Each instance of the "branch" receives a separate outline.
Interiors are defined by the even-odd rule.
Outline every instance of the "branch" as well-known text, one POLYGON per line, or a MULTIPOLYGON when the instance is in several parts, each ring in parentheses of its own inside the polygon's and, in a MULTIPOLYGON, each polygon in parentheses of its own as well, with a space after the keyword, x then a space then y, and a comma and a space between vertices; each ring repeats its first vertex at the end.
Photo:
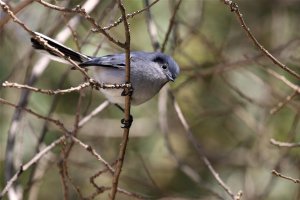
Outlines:
POLYGON ((41 151, 38 153, 29 161, 24 165, 22 167, 21 165, 19 169, 15 174, 15 175, 11 177, 11 178, 7 183, 3 190, 2 191, 0 195, 0 199, 5 195, 8 190, 18 178, 20 175, 35 163, 43 156, 59 144, 67 138, 65 136, 61 136, 61 137, 54 141, 49 145, 41 151))
MULTIPOLYGON (((13 13, 17 14, 19 12, 32 3, 35 0, 27 0, 23 1, 19 1, 21 2, 14 8, 13 9, 13 13)), ((2 29, 2 28, 11 18, 8 14, 7 16, 3 16, 5 17, 1 19, 0 24, 0 29, 2 29)))
POLYGON ((161 51, 164 52, 165 50, 166 45, 168 41, 171 31, 175 23, 175 18, 178 11, 181 3, 182 1, 183 0, 179 0, 175 7, 172 17, 171 17, 167 32, 161 48, 161 51))
MULTIPOLYGON (((154 1, 150 4, 149 4, 144 8, 140 10, 134 12, 126 15, 126 19, 132 18, 136 15, 141 13, 147 10, 150 10, 151 7, 159 1, 160 0, 156 0, 154 1)), ((123 18, 122 16, 117 19, 119 20, 117 20, 113 23, 108 26, 101 28, 104 30, 108 30, 118 25, 122 22, 123 22, 123 18)), ((97 30, 92 30, 95 32, 100 32, 97 30)))
MULTIPOLYGON (((158 36, 157 27, 153 19, 151 12, 151 10, 150 9, 145 12, 147 27, 149 34, 153 49, 156 51, 160 49, 160 45, 158 40, 158 36)), ((148 6, 149 6, 149 0, 144 0, 145 5, 148 6)))
POLYGON ((237 200, 241 199, 242 193, 242 191, 240 191, 235 195, 234 195, 229 186, 225 184, 225 182, 221 179, 219 175, 215 170, 208 159, 205 155, 200 145, 196 140, 193 135, 189 126, 185 118, 179 105, 172 94, 170 93, 172 98, 173 104, 174 107, 178 117, 185 130, 186 136, 189 141, 194 147, 198 155, 203 161, 206 166, 214 177, 218 183, 227 193, 233 200, 237 200))
POLYGON ((97 115, 97 114, 101 112, 110 104, 108 100, 107 100, 102 103, 96 108, 88 115, 86 116, 82 119, 81 120, 78 124, 79 129, 80 128, 86 123, 93 117, 97 115))
POLYGON ((125 44, 121 42, 116 40, 110 35, 97 23, 95 19, 90 16, 85 10, 85 9, 78 5, 74 8, 71 9, 57 6, 49 3, 42 0, 35 0, 38 2, 42 5, 51 9, 64 12, 75 13, 79 14, 82 16, 93 25, 96 30, 106 36, 108 40, 112 42, 120 47, 124 48, 125 44))
POLYGON ((72 140, 84 148, 94 156, 105 165, 108 170, 112 173, 114 172, 114 169, 110 166, 108 162, 103 159, 101 155, 96 152, 92 147, 84 143, 77 138, 73 136, 71 132, 65 128, 64 124, 58 120, 43 116, 27 108, 24 108, 9 102, 1 98, 0 99, 0 103, 14 107, 17 109, 21 109, 39 118, 43 119, 52 123, 58 126, 65 134, 66 135, 62 136, 58 139, 53 142, 43 150, 35 155, 31 160, 24 165, 20 167, 20 169, 16 172, 14 176, 12 176, 4 190, 1 193, 0 198, 4 195, 21 174, 22 172, 26 171, 29 167, 35 163, 46 153, 62 141, 67 137, 71 138, 72 140))
POLYGON ((295 143, 281 142, 274 140, 276 139, 271 138, 270 141, 271 144, 278 147, 282 147, 291 148, 300 147, 300 143, 295 143))
POLYGON ((266 49, 262 46, 251 32, 244 19, 243 16, 238 7, 238 4, 230 0, 220 0, 223 1, 230 9, 232 13, 233 11, 236 15, 241 25, 241 26, 255 46, 261 50, 272 62, 284 70, 298 79, 300 79, 300 75, 282 63, 275 57, 266 49))
POLYGON ((90 86, 90 82, 86 82, 79 85, 79 86, 68 88, 70 89, 66 89, 50 90, 42 89, 34 87, 27 85, 20 84, 16 83, 13 83, 6 81, 2 84, 3 87, 7 87, 21 89, 27 89, 32 91, 35 92, 51 95, 64 94, 76 91, 79 91, 89 86, 90 86))
POLYGON ((20 89, 28 89, 28 90, 40 93, 51 95, 64 94, 76 91, 79 91, 89 86, 95 87, 98 91, 100 88, 105 89, 123 89, 131 87, 131 84, 103 84, 99 83, 93 79, 90 79, 89 82, 87 82, 83 83, 78 86, 69 88, 70 89, 64 89, 52 90, 42 89, 34 87, 27 85, 20 84, 16 83, 13 83, 6 81, 1 85, 4 87, 8 87, 20 89))
MULTIPOLYGON (((118 183, 122 168, 125 156, 127 144, 129 139, 129 134, 130 126, 124 126, 123 136, 121 144, 117 161, 115 169, 115 172, 112 181, 112 186, 110 195, 110 199, 113 200, 116 198, 116 195, 118 187, 118 183)), ((124 5, 123 5, 121 0, 118 0, 118 4, 120 11, 121 11, 124 24, 125 34, 126 39, 124 47, 125 51, 126 60, 125 75, 125 79, 126 83, 130 84, 130 33, 129 24, 127 20, 124 5)), ((124 118, 127 122, 131 120, 130 110, 131 106, 131 97, 130 90, 133 88, 124 88, 124 90, 127 95, 126 97, 125 95, 125 101, 124 118)))
POLYGON ((1 98, 0 99, 0 103, 7 105, 8 105, 17 109, 20 109, 25 111, 39 118, 50 122, 58 126, 64 133, 69 134, 70 132, 71 131, 67 130, 62 122, 58 120, 43 116, 35 112, 30 109, 19 106, 15 104, 9 102, 1 98))
POLYGON ((284 179, 289 180, 295 183, 300 183, 300 179, 294 179, 294 178, 283 175, 275 170, 272 170, 272 174, 276 176, 280 177, 284 179))
MULTIPOLYGON (((28 103, 28 99, 30 95, 29 90, 23 90, 19 99, 18 105, 17 105, 19 109, 15 109, 8 132, 7 143, 5 154, 6 159, 5 166, 5 177, 6 181, 10 180, 14 173, 15 173, 14 164, 13 165, 14 159, 12 153, 15 147, 16 130, 19 130, 20 122, 22 118, 23 109, 20 108, 25 108, 28 103)), ((35 64, 32 69, 30 76, 26 81, 28 85, 34 85, 38 79, 40 75, 44 72, 47 67, 50 60, 48 57, 41 57, 35 64)), ((15 22, 19 24, 25 31, 29 31, 30 36, 34 33, 19 20, 11 10, 7 4, 0 0, 0 5, 3 10, 8 13, 8 17, 10 17, 15 22)), ((55 40, 62 42, 66 40, 70 36, 70 32, 68 28, 64 28, 59 32, 55 38, 55 40)), ((87 0, 83 6, 86 8, 87 12, 91 12, 96 6, 100 0, 87 0)), ((75 27, 78 25, 79 21, 78 17, 76 16, 69 20, 70 26, 75 27)), ((15 187, 11 187, 9 193, 10 191, 14 192, 15 187)))

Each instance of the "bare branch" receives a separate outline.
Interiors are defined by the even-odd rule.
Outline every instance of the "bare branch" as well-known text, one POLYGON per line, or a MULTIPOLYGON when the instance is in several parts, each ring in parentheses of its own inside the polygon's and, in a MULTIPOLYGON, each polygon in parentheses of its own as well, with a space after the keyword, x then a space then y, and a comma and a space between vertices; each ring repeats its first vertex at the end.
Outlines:
MULTIPOLYGON (((134 12, 126 15, 127 20, 128 19, 132 18, 136 15, 148 10, 150 10, 151 7, 159 1, 160 0, 156 0, 154 1, 150 4, 149 4, 144 8, 140 10, 134 12)), ((108 30, 118 25, 122 22, 123 22, 123 18, 122 16, 117 19, 119 20, 117 20, 108 26, 104 27, 103 26, 103 30, 108 30)), ((97 30, 92 30, 95 32, 100 32, 97 30)))
POLYGON ((186 135, 188 140, 192 143, 193 146, 197 152, 199 157, 202 159, 206 166, 214 177, 218 183, 227 193, 233 200, 238 200, 242 196, 242 192, 241 191, 234 195, 229 186, 225 184, 225 182, 221 179, 219 175, 212 166, 210 162, 206 156, 205 155, 200 145, 196 140, 193 135, 187 122, 183 114, 179 105, 175 99, 174 96, 172 96, 173 104, 174 107, 178 117, 185 130, 186 135))
MULTIPOLYGON (((158 33, 157 28, 152 16, 151 11, 149 8, 145 13, 147 25, 148 30, 150 38, 154 51, 156 51, 160 49, 160 45, 158 39, 158 33)), ((147 7, 149 7, 149 0, 144 0, 146 8, 147 7)))
MULTIPOLYGON (((110 199, 113 200, 116 198, 117 189, 118 187, 118 183, 122 168, 125 156, 127 144, 129 139, 129 133, 131 122, 131 117, 130 113, 131 105, 131 89, 133 88, 124 88, 125 94, 127 94, 125 97, 124 121, 130 123, 130 125, 124 125, 123 137, 122 140, 116 165, 115 170, 115 171, 112 182, 112 187, 110 195, 110 199)), ((124 25, 126 41, 124 46, 126 59, 125 75, 125 79, 126 83, 130 83, 130 31, 129 24, 126 17, 126 12, 123 4, 121 0, 118 0, 118 5, 122 15, 124 25)))
POLYGON ((18 178, 20 175, 35 163, 42 157, 51 150, 59 144, 66 139, 65 136, 61 136, 61 137, 54 141, 49 145, 41 151, 35 155, 32 159, 25 164, 26 165, 21 166, 14 176, 10 179, 4 188, 1 192, 0 197, 0 199, 5 195, 8 190, 18 178))
POLYGON ((32 91, 35 92, 51 95, 64 94, 76 91, 79 91, 89 86, 90 86, 90 82, 87 82, 83 83, 76 87, 72 87, 68 89, 49 90, 42 89, 33 87, 28 85, 24 85, 16 83, 13 83, 6 81, 1 85, 4 87, 8 87, 22 89, 27 89, 32 91))
MULTIPOLYGON (((15 14, 16 14, 25 8, 33 2, 35 0, 24 0, 26 1, 21 1, 15 8, 14 7, 12 12, 15 14)), ((0 25, 0 29, 12 18, 8 15, 6 16, 2 19, 1 18, 0 25)))
POLYGON ((102 103, 96 108, 88 115, 84 117, 84 118, 80 120, 79 125, 78 123, 79 128, 83 127, 84 124, 88 122, 88 121, 99 113, 101 112, 110 104, 108 100, 107 100, 102 103))
POLYGON ((280 147, 291 148, 300 147, 300 143, 295 143, 281 142, 274 140, 276 139, 271 138, 270 141, 271 144, 275 146, 280 147))
POLYGON ((230 0, 220 0, 223 1, 230 9, 232 13, 233 11, 236 15, 241 25, 241 26, 251 40, 257 48, 259 48, 273 63, 298 79, 300 79, 300 75, 281 62, 275 57, 266 49, 262 46, 251 32, 244 19, 243 16, 238 7, 238 4, 230 0))
POLYGON ((167 32, 165 36, 165 38, 162 44, 161 51, 164 52, 165 50, 166 45, 168 41, 171 31, 175 23, 175 18, 178 11, 181 3, 182 1, 183 0, 179 0, 175 7, 174 12, 173 10, 173 14, 170 20, 169 26, 168 27, 167 32))
POLYGON ((61 90, 63 89, 54 90, 50 90, 42 89, 34 87, 27 85, 20 84, 16 83, 13 83, 6 81, 1 85, 4 87, 8 87, 22 89, 28 89, 28 90, 40 93, 51 95, 64 94, 76 91, 79 91, 89 86, 95 87, 95 88, 99 90, 100 88, 105 89, 122 89, 126 88, 131 87, 131 84, 102 84, 97 82, 93 79, 89 79, 91 80, 88 82, 83 83, 78 86, 67 89, 61 90))
POLYGON ((272 170, 272 174, 279 177, 284 179, 289 180, 295 183, 300 183, 300 179, 294 179, 294 178, 283 175, 275 170, 272 170))
POLYGON ((85 10, 85 9, 79 6, 79 5, 76 7, 72 9, 61 7, 48 3, 42 0, 36 0, 42 5, 52 9, 60 11, 73 13, 77 13, 81 15, 94 26, 95 29, 104 35, 105 35, 108 40, 121 47, 124 48, 124 43, 120 42, 116 40, 109 34, 97 23, 95 19, 90 16, 85 10))

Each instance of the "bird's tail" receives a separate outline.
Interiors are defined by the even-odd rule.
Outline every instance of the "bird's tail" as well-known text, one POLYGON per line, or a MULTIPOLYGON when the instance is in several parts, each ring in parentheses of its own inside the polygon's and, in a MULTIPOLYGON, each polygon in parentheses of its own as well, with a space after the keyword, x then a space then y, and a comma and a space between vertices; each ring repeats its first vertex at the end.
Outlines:
MULTIPOLYGON (((34 33, 47 41, 48 45, 59 50, 61 52, 66 56, 69 57, 76 62, 80 64, 81 63, 87 61, 91 59, 91 57, 85 55, 77 52, 69 48, 50 38, 49 37, 37 32, 34 33)), ((44 52, 46 52, 51 55, 51 58, 58 61, 63 62, 65 63, 66 61, 59 56, 59 55, 49 49, 45 48, 39 41, 32 37, 31 39, 32 45, 35 49, 40 50, 44 52)))

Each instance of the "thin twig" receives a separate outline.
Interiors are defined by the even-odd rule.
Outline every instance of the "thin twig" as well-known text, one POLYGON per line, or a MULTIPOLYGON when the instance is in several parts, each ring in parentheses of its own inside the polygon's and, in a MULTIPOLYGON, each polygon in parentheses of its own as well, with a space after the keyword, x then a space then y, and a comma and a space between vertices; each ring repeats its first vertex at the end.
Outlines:
MULTIPOLYGON (((158 34, 157 27, 153 19, 150 8, 145 12, 146 18, 147 27, 151 42, 152 46, 155 52, 156 51, 160 49, 160 44, 158 40, 158 34)), ((148 7, 149 7, 149 0, 144 0, 145 6, 148 7)))
POLYGON ((82 119, 81 120, 78 125, 80 129, 85 123, 86 123, 93 117, 97 115, 97 114, 101 112, 110 104, 108 100, 106 100, 93 110, 90 114, 86 116, 82 119))
MULTIPOLYGON (((126 15, 127 20, 128 19, 132 18, 136 15, 141 13, 147 10, 150 10, 151 7, 159 1, 160 0, 156 0, 154 1, 150 4, 149 4, 142 9, 126 15)), ((123 22, 123 18, 122 16, 120 17, 113 23, 108 26, 101 28, 104 30, 108 30, 118 25, 122 22, 123 22)), ((94 30, 94 32, 99 32, 96 30, 94 30)))
POLYGON ((251 103, 260 107, 265 108, 269 106, 269 105, 263 102, 261 102, 253 98, 248 95, 244 94, 243 92, 239 90, 239 88, 232 84, 231 84, 229 80, 228 81, 224 74, 221 74, 220 76, 227 86, 240 96, 242 98, 251 103))
MULTIPOLYGON (((271 177, 266 185, 267 186, 263 188, 261 193, 256 195, 257 196, 253 199, 266 199, 268 195, 272 192, 272 188, 274 188, 277 177, 273 176, 271 176, 271 177)), ((296 132, 297 126, 298 128, 300 113, 298 112, 297 112, 294 118, 291 126, 289 132, 288 130, 287 136, 288 136, 286 140, 289 141, 293 141, 295 140, 296 132)), ((272 168, 275 170, 279 170, 281 166, 283 161, 288 157, 288 153, 290 152, 290 148, 283 148, 278 154, 280 155, 276 162, 275 163, 272 168)), ((274 145, 277 146, 276 143, 276 142, 278 142, 273 139, 270 140, 274 140, 274 145)))
POLYGON ((167 32, 165 36, 165 38, 162 44, 161 51, 164 52, 165 50, 166 45, 168 41, 170 34, 175 23, 175 18, 178 11, 181 3, 182 1, 183 0, 179 0, 174 9, 173 14, 170 20, 169 26, 168 27, 167 32))
POLYGON ((163 133, 165 145, 171 156, 173 160, 174 160, 178 167, 183 173, 197 184, 200 184, 201 178, 195 170, 191 167, 182 161, 176 154, 174 149, 171 144, 169 134, 169 130, 167 112, 167 99, 169 91, 169 87, 165 86, 165 87, 161 89, 158 101, 159 119, 159 124, 161 129, 163 133))
POLYGON ((4 188, 1 192, 0 197, 0 199, 5 195, 8 190, 12 185, 24 171, 25 171, 35 163, 43 156, 59 144, 66 139, 65 136, 61 136, 61 137, 54 141, 49 145, 41 151, 35 155, 32 159, 25 164, 26 165, 20 166, 19 170, 15 173, 15 174, 8 182, 4 188))
POLYGON ((1 98, 0 99, 0 103, 7 105, 8 105, 17 109, 20 109, 25 111, 39 118, 50 122, 56 125, 66 134, 70 133, 70 131, 66 129, 64 125, 61 121, 47 117, 41 115, 35 112, 30 109, 19 106, 15 104, 9 102, 1 98))
MULTIPOLYGON (((55 124, 56 125, 69 137, 75 142, 86 149, 88 151, 106 166, 107 169, 113 174, 114 170, 112 166, 110 166, 108 162, 103 159, 101 155, 96 152, 92 147, 84 143, 77 138, 72 135, 70 131, 66 129, 63 123, 58 120, 43 116, 31 110, 31 109, 20 107, 1 98, 0 99, 0 103, 14 107, 18 109, 21 109, 37 117, 45 120, 55 124)), ((17 173, 9 180, 8 184, 10 184, 10 185, 6 187, 5 191, 2 191, 0 197, 4 195, 10 187, 11 186, 13 182, 15 182, 22 172, 26 170, 33 164, 42 156, 45 154, 45 150, 42 150, 42 151, 36 154, 28 163, 21 167, 17 173)), ((47 146, 46 149, 50 148, 54 148, 51 145, 56 145, 57 139, 55 142, 50 145, 51 147, 47 146)), ((63 139, 61 137, 60 140, 61 142, 65 137, 64 135, 63 139)), ((47 150, 48 151, 51 149, 47 150)))
POLYGON ((281 62, 275 57, 266 49, 261 45, 252 33, 246 23, 241 12, 240 11, 238 7, 238 4, 230 0, 220 0, 224 2, 224 4, 228 5, 231 11, 235 13, 241 25, 241 26, 251 40, 257 48, 258 48, 275 64, 284 70, 298 79, 300 79, 300 75, 281 62))
MULTIPOLYGON (((73 65, 76 69, 80 71, 88 80, 92 80, 92 82, 96 82, 96 81, 91 79, 85 70, 78 66, 78 64, 71 59, 71 58, 64 55, 65 54, 61 52, 57 49, 49 45, 47 41, 42 38, 26 26, 23 22, 18 19, 10 9, 8 5, 6 4, 1 0, 0 1, 0 5, 5 12, 10 15, 14 22, 21 26, 27 32, 42 45, 48 50, 63 58, 73 65)), ((84 13, 87 15, 88 15, 85 11, 81 11, 84 13)))
POLYGON ((296 143, 282 142, 276 141, 275 139, 271 138, 270 141, 271 144, 275 146, 280 147, 291 148, 300 147, 300 143, 296 143))
POLYGON ((72 13, 76 13, 81 15, 82 16, 93 25, 95 29, 101 33, 106 36, 106 38, 112 42, 120 47, 124 48, 124 43, 121 42, 116 40, 99 25, 94 18, 91 17, 85 10, 85 9, 80 6, 79 5, 74 8, 71 9, 57 6, 49 3, 42 0, 35 0, 38 2, 42 5, 49 8, 59 11, 67 12, 72 13))
POLYGON ((69 188, 67 182, 66 175, 68 168, 67 170, 66 163, 66 159, 64 158, 66 149, 66 145, 64 142, 61 146, 60 158, 57 164, 58 168, 59 168, 59 172, 61 180, 64 200, 68 200, 69 198, 69 188))
POLYGON ((89 79, 91 80, 89 82, 85 82, 79 85, 79 86, 68 88, 70 89, 64 89, 50 90, 38 88, 27 85, 25 85, 17 83, 13 83, 6 81, 1 85, 4 87, 8 87, 20 89, 27 89, 36 92, 51 95, 64 94, 76 91, 79 91, 89 86, 95 87, 97 89, 101 89, 99 88, 106 89, 122 89, 127 88, 132 86, 129 84, 102 84, 97 82, 93 79, 89 79))
MULTIPOLYGON (((47 166, 48 162, 44 162, 46 163, 37 163, 33 165, 30 171, 30 175, 29 176, 26 184, 27 186, 24 191, 24 199, 30 199, 33 195, 33 199, 37 199, 37 191, 39 187, 37 184, 33 184, 33 179, 37 179, 35 178, 41 179, 44 174, 45 174, 45 170, 47 166), (38 165, 41 166, 42 170, 39 169, 38 165), (28 195, 28 198, 26 198, 26 195, 28 195), (43 173, 40 172, 42 171, 43 173)), ((42 126, 41 131, 39 135, 35 149, 35 153, 38 153, 43 146, 46 146, 43 142, 45 138, 47 133, 48 133, 49 125, 48 121, 44 121, 43 125, 42 126)), ((48 112, 47 117, 51 117, 58 103, 59 96, 54 96, 54 98, 52 98, 52 101, 49 107, 49 111, 48 112)), ((62 87, 71 69, 67 69, 62 75, 58 84, 58 88, 62 87)))
POLYGON ((279 74, 275 71, 271 69, 262 68, 265 70, 265 71, 274 77, 282 82, 290 88, 294 90, 293 93, 287 96, 286 97, 283 101, 278 102, 275 107, 274 107, 270 110, 270 114, 274 114, 280 110, 281 108, 287 104, 293 99, 300 94, 300 87, 297 85, 288 80, 285 76, 279 74))
POLYGON ((289 180, 295 183, 300 183, 300 179, 297 179, 283 175, 275 170, 272 170, 272 174, 276 176, 280 177, 284 179, 289 180))
POLYGON ((278 112, 278 111, 290 102, 290 101, 294 99, 294 97, 298 96, 300 94, 296 91, 295 90, 292 94, 288 95, 281 101, 277 103, 274 107, 270 109, 269 113, 272 115, 273 115, 278 112))
MULTIPOLYGON (((20 1, 20 3, 14 8, 13 9, 13 13, 16 14, 32 3, 35 0, 27 0, 25 1, 20 1)), ((12 18, 8 15, 6 16, 5 17, 1 19, 0 24, 0 29, 12 18)))
POLYGON ((89 86, 90 86, 90 82, 86 82, 79 85, 79 86, 68 88, 70 89, 63 89, 53 90, 49 90, 32 87, 32 86, 15 83, 11 83, 11 82, 6 81, 1 85, 4 87, 8 87, 22 89, 27 89, 35 92, 42 93, 50 95, 64 94, 76 91, 79 91, 89 86))
POLYGON ((73 141, 80 145, 81 146, 89 152, 95 157, 96 157, 96 159, 102 162, 111 173, 113 173, 115 171, 111 165, 105 160, 104 160, 102 156, 96 152, 96 150, 89 145, 86 144, 77 138, 75 137, 71 137, 73 141))
MULTIPOLYGON (((118 187, 118 183, 122 168, 125 156, 127 144, 129 139, 129 134, 130 126, 125 126, 124 128, 122 141, 121 144, 115 169, 115 171, 112 182, 112 187, 110 195, 110 199, 113 200, 116 198, 117 189, 118 187)), ((130 31, 129 24, 126 17, 126 12, 123 4, 121 0, 118 0, 118 5, 122 15, 125 32, 126 41, 125 41, 124 45, 126 60, 125 75, 125 79, 126 83, 130 83, 130 31)), ((130 90, 133 88, 124 88, 125 93, 127 94, 125 97, 125 102, 124 117, 125 121, 129 121, 131 117, 130 118, 131 99, 130 90)))
MULTIPOLYGON (((29 90, 22 90, 17 107, 20 109, 15 109, 8 132, 7 142, 5 154, 6 159, 5 166, 5 177, 6 181, 10 180, 12 176, 13 176, 15 172, 12 153, 14 149, 15 145, 16 136, 16 132, 19 128, 22 117, 23 110, 19 108, 25 108, 28 103, 28 99, 31 94, 29 90)), ((33 65, 32 71, 30 77, 25 81, 29 85, 34 85, 42 73, 44 72, 48 65, 50 59, 47 57, 43 57, 38 60, 34 66, 33 65)), ((9 14, 7 16, 20 25, 24 30, 28 31, 28 29, 15 15, 7 5, 1 0, 0 3, 3 10, 9 14)), ((69 37, 70 33, 68 28, 63 28, 57 35, 55 39, 61 42, 65 41, 69 37)), ((83 5, 88 13, 92 11, 96 6, 100 0, 87 0, 83 5)), ((70 24, 74 29, 79 23, 78 17, 75 16, 69 20, 70 24)), ((11 193, 15 193, 15 186, 10 188, 11 193)), ((30 31, 29 34, 32 35, 33 31, 30 31)))
POLYGON ((241 195, 242 197, 242 193, 241 191, 234 195, 229 186, 225 184, 225 182, 221 179, 219 175, 215 170, 208 159, 205 155, 200 145, 194 137, 186 120, 183 114, 179 105, 175 99, 173 95, 171 95, 174 107, 178 117, 185 130, 186 135, 188 140, 191 142, 195 149, 198 154, 205 164, 206 166, 217 181, 220 186, 225 190, 230 197, 234 200, 240 199, 241 195))

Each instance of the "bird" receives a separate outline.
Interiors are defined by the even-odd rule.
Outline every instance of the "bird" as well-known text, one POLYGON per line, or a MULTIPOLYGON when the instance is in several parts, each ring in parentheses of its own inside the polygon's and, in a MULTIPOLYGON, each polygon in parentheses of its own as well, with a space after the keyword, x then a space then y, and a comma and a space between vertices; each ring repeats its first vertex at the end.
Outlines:
MULTIPOLYGON (((131 101, 131 105, 139 105, 149 100, 158 93, 163 86, 170 81, 173 83, 180 73, 180 69, 177 63, 172 57, 161 52, 154 52, 134 51, 130 53, 130 63, 131 68, 130 73, 130 80, 132 88, 131 101)), ((125 83, 125 75, 126 57, 125 53, 121 53, 106 55, 98 57, 94 56, 88 56, 75 51, 70 48, 43 34, 38 32, 33 32, 38 36, 45 40, 47 44, 63 53, 67 57, 68 57, 74 61, 82 68, 92 69, 93 73, 93 78, 102 84, 121 84, 125 83)), ((109 101, 114 104, 123 105, 125 101, 122 93, 122 89, 106 89, 100 88, 100 90, 109 101)), ((48 54, 54 60, 66 63, 66 60, 62 58, 58 53, 46 47, 35 37, 31 37, 31 41, 33 48, 48 54)))

